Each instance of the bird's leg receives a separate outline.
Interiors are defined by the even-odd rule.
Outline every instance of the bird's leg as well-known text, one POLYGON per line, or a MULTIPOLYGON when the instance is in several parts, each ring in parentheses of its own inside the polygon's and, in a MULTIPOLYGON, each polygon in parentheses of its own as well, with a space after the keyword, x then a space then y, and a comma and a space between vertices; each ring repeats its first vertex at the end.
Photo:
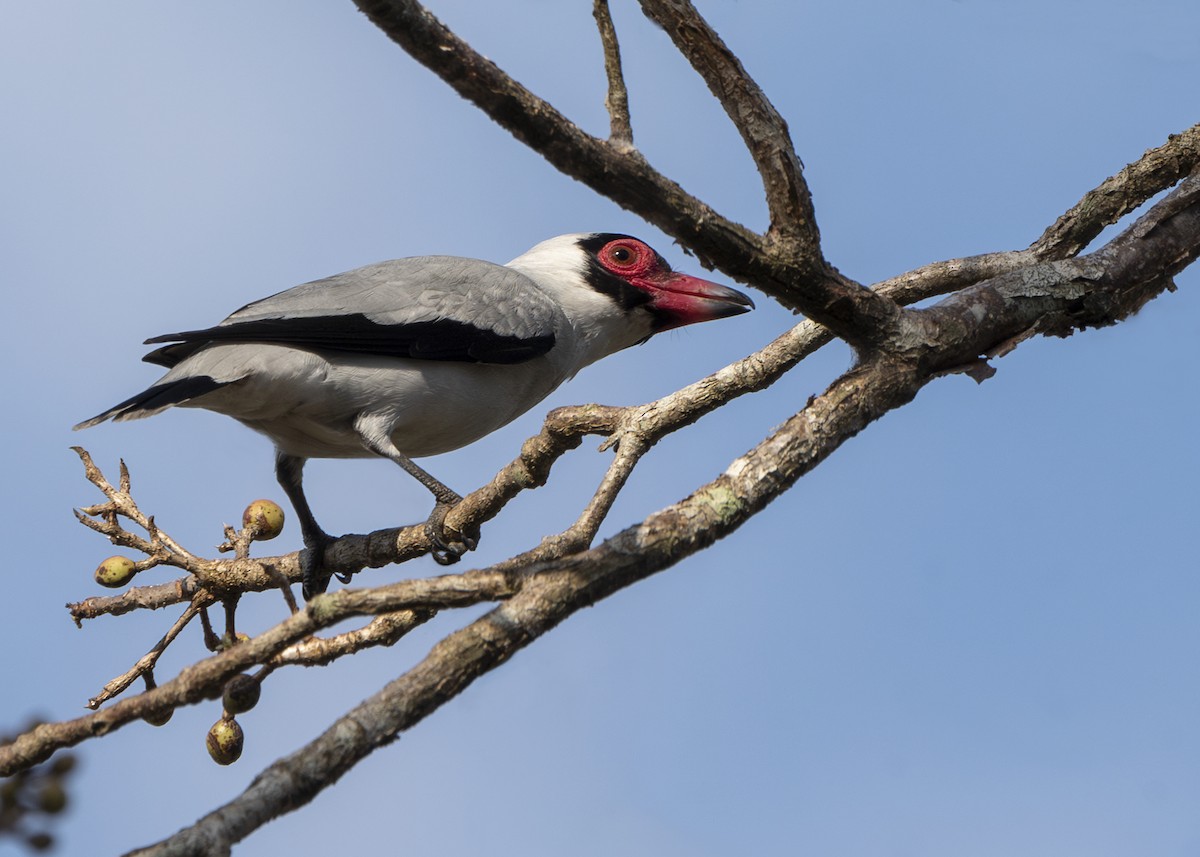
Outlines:
POLYGON ((276 475, 279 483, 288 497, 297 515, 306 549, 301 555, 301 567, 303 576, 302 593, 306 601, 326 590, 331 574, 325 570, 324 554, 327 546, 336 540, 319 526, 310 508, 302 487, 302 472, 306 459, 276 450, 276 475))
POLYGON ((456 547, 448 539, 444 526, 446 516, 451 509, 462 501, 462 497, 435 478, 397 450, 395 456, 387 456, 423 484, 435 497, 435 506, 426 521, 425 528, 431 542, 431 555, 439 565, 449 565, 458 561, 464 552, 475 549, 477 541, 469 536, 461 535, 460 547, 456 547))
POLYGON ((355 426, 364 445, 367 449, 394 462, 424 485, 435 497, 435 506, 425 523, 426 532, 431 542, 431 555, 439 565, 449 565, 458 561, 463 553, 476 548, 477 540, 462 533, 454 543, 447 536, 444 526, 446 516, 451 509, 463 500, 461 496, 420 467, 394 445, 386 432, 380 431, 369 419, 360 417, 355 426))

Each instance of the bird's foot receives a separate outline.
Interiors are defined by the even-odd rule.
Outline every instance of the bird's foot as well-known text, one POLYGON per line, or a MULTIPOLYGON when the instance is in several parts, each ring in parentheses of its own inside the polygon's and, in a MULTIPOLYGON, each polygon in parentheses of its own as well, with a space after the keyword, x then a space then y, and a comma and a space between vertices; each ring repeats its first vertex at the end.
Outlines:
MULTIPOLYGON (((336 539, 322 531, 310 538, 305 539, 306 548, 300 554, 300 562, 302 573, 302 595, 306 602, 326 591, 333 573, 325 568, 325 551, 336 539)), ((348 583, 352 575, 348 574, 336 574, 341 583, 348 583)))
POLYGON ((430 554, 439 565, 447 566, 458 562, 463 554, 476 548, 478 544, 477 539, 467 534, 459 533, 452 539, 445 530, 445 520, 448 513, 458 503, 445 503, 438 501, 425 524, 425 531, 431 543, 430 554))

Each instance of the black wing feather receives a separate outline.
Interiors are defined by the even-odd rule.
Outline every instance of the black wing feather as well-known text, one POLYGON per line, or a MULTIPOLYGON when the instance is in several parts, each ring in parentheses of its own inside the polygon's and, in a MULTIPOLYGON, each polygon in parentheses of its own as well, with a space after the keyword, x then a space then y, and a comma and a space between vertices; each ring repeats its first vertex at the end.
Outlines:
POLYGON ((404 324, 380 324, 359 313, 291 318, 272 318, 222 325, 213 328, 162 335, 146 340, 146 344, 173 343, 146 354, 144 361, 170 367, 212 343, 264 343, 284 345, 320 352, 336 352, 415 359, 503 364, 521 363, 545 354, 554 346, 555 338, 552 333, 528 338, 504 335, 460 321, 445 319, 404 324))

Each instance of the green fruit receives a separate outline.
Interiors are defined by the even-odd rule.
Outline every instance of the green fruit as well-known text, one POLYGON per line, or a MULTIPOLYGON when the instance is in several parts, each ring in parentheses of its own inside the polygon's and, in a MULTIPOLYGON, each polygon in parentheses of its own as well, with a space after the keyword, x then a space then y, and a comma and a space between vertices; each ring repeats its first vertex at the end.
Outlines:
POLYGON ((55 846, 55 841, 51 834, 43 832, 39 832, 30 835, 26 838, 26 842, 30 849, 36 852, 43 852, 51 849, 55 846))
POLYGON ((37 807, 40 811, 49 814, 57 814, 66 808, 67 802, 67 795, 62 786, 55 780, 50 780, 43 785, 38 794, 37 807))
POLYGON ((63 753, 55 756, 51 764, 51 771, 54 775, 61 776, 70 773, 77 766, 77 757, 69 753, 63 753))
POLYGON ((97 568, 94 574, 96 582, 104 587, 115 588, 122 587, 130 582, 136 574, 135 562, 123 556, 112 556, 102 562, 97 568))
POLYGON ((18 805, 22 783, 17 779, 10 778, 3 781, 0 785, 0 810, 6 812, 18 805))
POLYGON ((159 727, 166 725, 172 718, 174 711, 171 707, 162 711, 144 716, 143 720, 152 726, 159 727))
POLYGON ((236 761, 242 753, 244 741, 244 734, 239 724, 231 717, 223 718, 212 726, 206 735, 206 746, 211 757, 218 765, 229 765, 236 761))
POLYGON ((253 502, 247 506, 243 514, 243 525, 254 540, 269 540, 279 536, 284 526, 284 513, 280 506, 270 500, 260 499, 253 502))
POLYGON ((247 712, 255 707, 261 697, 261 684, 249 674, 240 674, 231 678, 225 685, 222 699, 224 710, 231 715, 247 712))
POLYGON ((238 644, 250 641, 250 636, 242 632, 238 632, 236 636, 232 636, 227 632, 221 636, 218 645, 218 651, 222 652, 227 650, 238 644))

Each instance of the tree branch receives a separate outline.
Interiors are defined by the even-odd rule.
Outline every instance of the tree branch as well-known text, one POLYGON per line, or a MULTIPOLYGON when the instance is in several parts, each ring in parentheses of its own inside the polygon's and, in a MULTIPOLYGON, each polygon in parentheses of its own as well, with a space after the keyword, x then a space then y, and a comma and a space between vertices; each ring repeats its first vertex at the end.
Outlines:
POLYGON ((1173 285, 1171 278, 1200 255, 1200 174, 1194 173, 1120 235, 1094 253, 1075 259, 1048 262, 1014 271, 965 289, 924 310, 907 310, 909 321, 921 328, 924 345, 915 350, 926 371, 943 372, 984 357, 1006 354, 1018 343, 1035 334, 1066 336, 1086 328, 1112 325, 1132 315, 1148 301, 1173 285))
POLYGON ((842 277, 801 241, 768 240, 727 219, 653 169, 636 150, 623 150, 585 133, 553 107, 516 82, 451 31, 415 0, 355 0, 357 6, 392 40, 563 173, 587 184, 599 193, 639 215, 696 252, 702 262, 763 291, 790 308, 822 323, 838 336, 858 346, 872 347, 890 339, 900 319, 899 308, 888 299, 842 277))
POLYGON ((364 649, 376 647, 390 647, 412 630, 435 616, 437 611, 427 610, 404 610, 378 615, 365 626, 327 638, 308 637, 284 649, 268 661, 263 672, 271 671, 284 666, 299 665, 308 667, 328 665, 338 658, 356 653, 364 649))
POLYGON ((348 589, 322 595, 309 602, 306 608, 259 635, 184 669, 177 677, 143 693, 74 720, 42 724, 0 748, 0 778, 45 760, 55 751, 109 733, 129 723, 170 709, 206 700, 232 676, 270 660, 290 646, 324 628, 353 617, 410 610, 420 613, 506 599, 515 594, 518 581, 506 570, 482 569, 454 575, 408 580, 367 590, 348 589))
POLYGON ((844 375, 831 389, 707 486, 584 553, 535 566, 522 573, 521 591, 489 613, 438 643, 421 663, 346 714, 309 745, 266 768, 240 796, 162 843, 132 853, 140 855, 194 855, 227 853, 230 846, 275 817, 306 804, 359 761, 463 691, 476 678, 499 665, 578 610, 675 563, 729 533, 840 444, 889 407, 894 392, 904 388, 892 371, 859 370, 844 375))
POLYGON ((540 99, 467 44, 418 3, 407 0, 356 0, 356 4, 387 36, 518 139, 548 160, 556 168, 640 215, 696 250, 702 259, 713 259, 738 270, 752 266, 760 248, 760 239, 748 229, 725 218, 653 169, 637 152, 624 152, 582 131, 546 101, 540 99))
POLYGON ((602 43, 608 88, 605 102, 610 118, 610 144, 622 151, 633 150, 633 138, 628 101, 628 95, 623 76, 618 39, 607 0, 594 0, 593 15, 597 24, 602 43))
POLYGON ((1082 250, 1106 228, 1200 166, 1200 124, 1178 134, 1172 134, 1164 144, 1144 153, 1142 157, 1086 194, 1079 202, 1061 216, 1027 250, 999 252, 935 262, 871 286, 905 305, 928 297, 933 293, 942 294, 1044 261, 1069 258, 1082 250))
MULTIPOLYGON (((259 664, 259 679, 284 665, 321 665, 366 647, 389 645, 440 610, 489 602, 493 609, 436 644, 422 662, 342 717, 312 743, 267 768, 239 797, 144 854, 221 854, 264 823, 306 803, 377 748, 382 747, 576 611, 678 562, 734 531, 871 422, 910 401, 925 384, 948 373, 972 370, 1035 334, 1059 335, 1118 322, 1173 285, 1170 278, 1200 254, 1200 125, 1170 139, 1089 193, 1027 249, 939 262, 865 289, 840 275, 824 258, 809 190, 786 123, 736 57, 688 0, 640 0, 645 15, 662 26, 722 104, 747 145, 763 183, 771 225, 763 237, 720 215, 656 170, 634 149, 618 43, 606 0, 593 0, 605 55, 611 137, 607 142, 587 134, 461 41, 418 3, 407 0, 356 0, 360 8, 396 42, 549 162, 694 248, 701 260, 811 316, 762 350, 654 403, 625 409, 592 406, 555 411, 517 459, 450 513, 446 527, 470 533, 495 516, 518 491, 544 483, 555 460, 587 434, 606 434, 617 452, 595 494, 572 526, 526 553, 482 570, 324 595, 262 635, 192 666, 159 688, 152 687, 153 664, 185 624, 218 596, 271 588, 299 577, 298 554, 257 560, 247 557, 245 540, 234 560, 206 560, 184 551, 133 504, 125 465, 115 488, 81 451, 88 475, 108 501, 82 510, 80 521, 111 539, 147 553, 145 568, 161 562, 192 572, 182 580, 71 605, 76 619, 191 600, 188 610, 146 656, 92 701, 98 704, 146 675, 150 690, 85 718, 37 727, 0 750, 0 775, 27 768, 56 750, 183 705, 210 699, 229 677, 259 664), (739 396, 771 383, 836 334, 858 347, 861 361, 711 482, 593 548, 594 537, 640 457, 661 438, 739 396), (1191 172, 1190 177, 1119 236, 1089 256, 1075 258, 1104 228, 1191 172), (374 616, 365 626, 324 640, 311 635, 350 617, 374 616), (930 308, 903 311, 899 307, 952 290, 958 293, 930 308), (146 537, 123 530, 119 516, 146 529, 146 537)), ((429 550, 423 526, 344 537, 329 551, 328 560, 342 574, 398 562, 429 550)))
MULTIPOLYGON (((550 413, 540 434, 526 442, 521 455, 453 512, 449 519, 453 528, 472 530, 499 513, 504 504, 523 488, 544 484, 554 460, 565 451, 575 447, 586 433, 613 434, 631 409, 638 412, 637 428, 651 443, 741 395, 764 388, 831 339, 828 330, 805 321, 757 353, 656 402, 630 409, 583 406, 550 413)), ((1099 231, 1139 201, 1175 181, 1175 169, 1163 170, 1159 165, 1198 163, 1199 125, 1151 150, 1122 172, 1142 177, 1136 182, 1107 180, 1064 215, 1046 232, 1080 235, 1099 231), (1108 200, 1104 210, 1087 202, 1091 199, 1108 200)), ((905 305, 946 293, 993 277, 1026 269, 1042 260, 1060 258, 1072 248, 1068 242, 1039 240, 1028 250, 1003 252, 934 263, 879 283, 872 288, 905 305)), ((381 529, 365 536, 347 535, 331 553, 343 574, 403 561, 425 550, 423 527, 381 529)), ((106 614, 117 615, 136 609, 154 609, 190 600, 197 592, 197 581, 191 577, 159 585, 135 587, 119 596, 95 597, 69 606, 76 622, 106 614)), ((259 591, 275 585, 278 574, 293 582, 300 578, 298 552, 287 556, 248 560, 223 575, 241 591, 259 591)), ((115 493, 88 458, 83 458, 90 478, 115 493)), ((211 563, 194 557, 174 544, 177 552, 195 563, 211 563)), ((127 501, 128 471, 121 467, 127 501)))
POLYGON ((1173 135, 1162 146, 1149 150, 1137 161, 1129 165, 1087 194, 1071 209, 1064 213, 1030 248, 1042 257, 1061 258, 1077 254, 1095 239, 1105 227, 1115 222, 1165 188, 1169 187, 1194 170, 1200 162, 1200 123, 1179 134, 1173 135))
POLYGON ((1074 326, 1119 320, 1165 286, 1171 274, 1200 255, 1200 178, 1193 177, 1092 258, 1049 263, 1029 271, 982 283, 918 314, 941 334, 935 360, 918 354, 904 361, 884 354, 847 372, 757 446, 730 464, 723 474, 686 497, 586 552, 531 566, 520 573, 519 591, 491 612, 438 643, 421 663, 338 720, 311 744, 269 767, 237 798, 167 840, 136 853, 145 856, 222 853, 265 823, 310 801, 364 757, 383 746, 576 611, 673 564, 729 534, 875 419, 909 401, 959 353, 978 354, 999 337, 1035 326, 1043 319, 1064 319, 1074 326))
POLYGON ((409 581, 366 591, 345 590, 319 597, 304 610, 259 637, 191 667, 170 683, 75 721, 40 726, 0 750, 0 776, 45 759, 54 750, 109 731, 137 718, 205 698, 225 680, 255 663, 264 663, 315 631, 351 616, 477 603, 483 595, 509 601, 437 645, 423 663, 366 702, 307 748, 274 765, 239 798, 152 853, 220 853, 187 850, 189 842, 236 841, 267 820, 306 802, 374 748, 384 744, 579 608, 675 563, 728 534, 873 420, 910 400, 920 388, 964 356, 977 356, 1007 338, 1022 337, 1032 330, 1056 333, 1120 320, 1169 285, 1171 275, 1200 255, 1200 180, 1194 175, 1102 250, 1082 259, 1050 263, 983 282, 913 315, 938 334, 936 349, 904 360, 882 355, 852 370, 714 480, 687 497, 586 552, 515 572, 511 565, 424 581, 409 581))
POLYGON ((807 255, 818 268, 824 264, 811 195, 803 175, 801 162, 794 149, 787 123, 730 49, 689 0, 640 0, 644 14, 664 29, 680 52, 700 75, 735 125, 756 165, 762 180, 770 217, 770 231, 777 239, 795 242, 790 252, 807 255))
POLYGON ((140 677, 152 672, 158 660, 166 649, 186 626, 208 603, 212 603, 211 599, 206 599, 190 603, 184 611, 159 642, 128 671, 107 683, 98 695, 88 701, 87 707, 94 710, 105 702, 121 693, 140 677))

